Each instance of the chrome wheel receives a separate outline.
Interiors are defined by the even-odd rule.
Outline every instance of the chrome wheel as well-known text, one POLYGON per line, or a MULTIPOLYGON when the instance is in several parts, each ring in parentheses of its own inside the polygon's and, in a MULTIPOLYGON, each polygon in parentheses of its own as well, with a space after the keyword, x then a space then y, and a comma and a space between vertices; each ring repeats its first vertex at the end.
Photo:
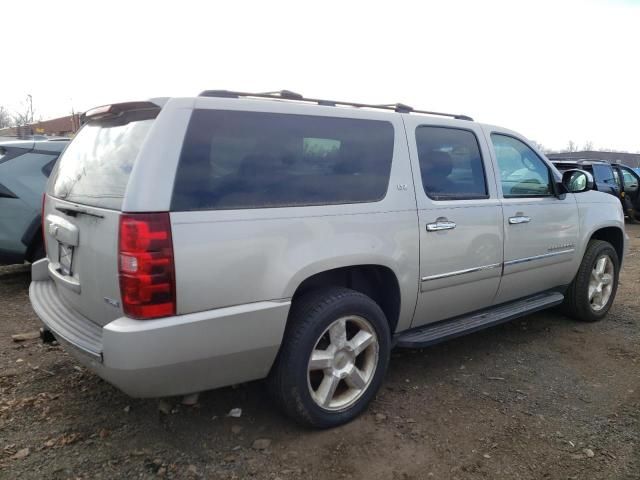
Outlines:
POLYGON ((309 359, 307 370, 308 387, 312 398, 317 405, 326 410, 334 411, 347 408, 354 404, 368 388, 374 376, 378 362, 379 350, 379 342, 374 329, 367 320, 359 316, 346 316, 334 321, 322 334, 316 343, 309 359))
POLYGON ((595 311, 600 311, 606 306, 612 293, 614 277, 614 263, 608 255, 602 255, 596 260, 590 276, 588 287, 588 297, 591 307, 595 311))

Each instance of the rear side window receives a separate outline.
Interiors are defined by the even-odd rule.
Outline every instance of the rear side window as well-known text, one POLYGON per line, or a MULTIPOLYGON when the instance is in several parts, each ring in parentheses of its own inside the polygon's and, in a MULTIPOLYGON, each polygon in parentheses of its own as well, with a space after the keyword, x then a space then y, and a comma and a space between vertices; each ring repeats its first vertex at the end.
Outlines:
POLYGON ((159 109, 144 109, 124 112, 116 117, 89 122, 80 131, 62 154, 54 171, 54 177, 50 193, 58 198, 86 205, 118 210, 120 209, 129 177, 136 158, 159 109))
POLYGON ((426 195, 436 200, 475 199, 488 197, 482 158, 475 133, 467 130, 443 127, 420 126, 416 130, 416 138, 422 182, 426 195))
POLYGON ((388 187, 394 144, 394 131, 391 123, 382 121, 255 112, 211 110, 194 110, 186 136, 176 177, 172 203, 172 211, 258 208, 370 202, 381 200, 385 195, 388 187))

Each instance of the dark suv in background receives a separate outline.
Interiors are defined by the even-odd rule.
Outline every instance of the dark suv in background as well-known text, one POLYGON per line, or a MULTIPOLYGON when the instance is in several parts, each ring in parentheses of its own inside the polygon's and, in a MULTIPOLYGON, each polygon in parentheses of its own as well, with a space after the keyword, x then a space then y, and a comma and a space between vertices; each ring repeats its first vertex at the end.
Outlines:
POLYGON ((552 160, 552 162, 560 171, 564 171, 574 169, 580 169, 590 172, 594 178, 594 190, 605 192, 615 196, 620 199, 625 212, 632 221, 640 221, 640 193, 639 189, 640 181, 640 175, 631 168, 620 164, 612 164, 603 160, 552 160))
POLYGON ((42 198, 46 183, 57 159, 68 143, 70 139, 56 139, 54 140, 21 140, 0 142, 0 264, 21 263, 26 260, 32 262, 44 256, 41 229, 41 216, 42 198))

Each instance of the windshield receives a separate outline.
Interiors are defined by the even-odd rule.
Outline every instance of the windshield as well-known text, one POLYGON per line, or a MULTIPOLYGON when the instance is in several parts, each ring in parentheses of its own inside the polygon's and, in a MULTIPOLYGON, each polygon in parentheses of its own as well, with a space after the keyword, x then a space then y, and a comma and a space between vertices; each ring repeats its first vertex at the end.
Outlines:
POLYGON ((129 177, 139 151, 158 112, 157 109, 129 111, 115 118, 89 122, 83 127, 64 152, 56 168, 50 193, 58 198, 82 204, 116 210, 120 209, 129 177))

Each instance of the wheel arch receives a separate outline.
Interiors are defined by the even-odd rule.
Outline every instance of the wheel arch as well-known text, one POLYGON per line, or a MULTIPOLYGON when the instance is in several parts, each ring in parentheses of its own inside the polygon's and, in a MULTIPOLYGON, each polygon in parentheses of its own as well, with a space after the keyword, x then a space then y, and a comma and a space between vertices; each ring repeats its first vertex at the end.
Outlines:
POLYGON ((293 302, 303 294, 321 288, 340 286, 360 292, 370 297, 378 304, 385 314, 392 334, 396 331, 401 316, 402 296, 398 276, 392 268, 387 265, 372 263, 359 263, 357 264, 350 264, 324 269, 318 269, 306 275, 297 281, 291 295, 293 302))
POLYGON ((625 247, 625 234, 619 227, 611 226, 605 226, 597 229, 591 233, 589 240, 601 240, 610 243, 616 251, 620 265, 622 264, 625 247))

